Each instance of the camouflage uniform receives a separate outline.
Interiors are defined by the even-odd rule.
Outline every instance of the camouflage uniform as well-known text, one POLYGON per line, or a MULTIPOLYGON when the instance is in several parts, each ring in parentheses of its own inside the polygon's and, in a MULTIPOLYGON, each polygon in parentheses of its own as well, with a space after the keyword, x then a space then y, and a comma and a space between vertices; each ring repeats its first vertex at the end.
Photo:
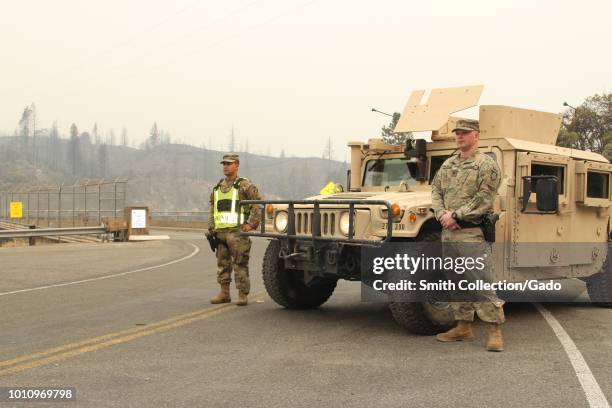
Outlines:
MULTIPOLYGON (((452 156, 445 161, 437 173, 432 183, 432 206, 435 212, 435 217, 439 220, 446 210, 455 211, 455 218, 461 223, 469 223, 480 224, 483 215, 492 212, 492 206, 495 195, 500 184, 500 168, 494 160, 477 150, 472 157, 462 159, 459 154, 452 156)), ((484 272, 492 267, 491 262, 491 247, 484 239, 483 233, 479 227, 465 228, 457 230, 442 230, 442 239, 445 256, 449 252, 456 256, 480 256, 487 254, 485 259, 489 260, 484 272)), ((497 296, 495 291, 480 291, 474 294, 481 302, 451 302, 456 320, 465 321, 473 321, 475 311, 483 322, 504 323, 503 302, 497 296)), ((482 272, 473 271, 464 273, 462 278, 471 281, 478 279, 487 280, 482 272)))
MULTIPOLYGON (((233 268, 235 274, 236 288, 246 294, 250 292, 250 285, 248 265, 251 245, 251 240, 245 236, 240 236, 238 227, 234 228, 215 229, 214 212, 214 190, 210 196, 210 206, 211 210, 209 215, 208 224, 209 231, 215 231, 217 238, 221 241, 217 251, 217 280, 220 285, 231 283, 231 273, 233 268)), ((261 200, 261 196, 256 186, 247 179, 242 179, 240 182, 238 192, 240 200, 261 200)), ((247 221, 254 229, 259 225, 260 219, 260 212, 256 206, 252 206, 247 221)), ((230 191, 236 180, 229 181, 223 178, 218 185, 222 192, 230 191)))

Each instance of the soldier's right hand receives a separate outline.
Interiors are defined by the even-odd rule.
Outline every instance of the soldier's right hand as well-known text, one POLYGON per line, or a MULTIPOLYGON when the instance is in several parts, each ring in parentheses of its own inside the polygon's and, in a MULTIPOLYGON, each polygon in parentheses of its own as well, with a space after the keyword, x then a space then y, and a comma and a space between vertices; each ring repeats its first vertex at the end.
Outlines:
POLYGON ((446 211, 440 218, 440 224, 441 222, 443 228, 449 230, 453 230, 460 229, 460 228, 456 221, 452 216, 452 212, 450 211, 446 211))

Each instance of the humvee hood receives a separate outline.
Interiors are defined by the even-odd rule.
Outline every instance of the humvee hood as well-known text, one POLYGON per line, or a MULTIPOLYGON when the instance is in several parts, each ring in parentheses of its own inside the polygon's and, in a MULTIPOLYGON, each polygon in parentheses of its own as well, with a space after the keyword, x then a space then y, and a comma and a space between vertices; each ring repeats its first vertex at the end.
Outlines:
POLYGON ((431 203, 431 192, 427 191, 414 191, 400 192, 395 191, 391 192, 345 192, 327 195, 319 195, 306 198, 309 200, 320 200, 324 202, 326 200, 364 200, 368 201, 379 200, 389 201, 391 204, 396 203, 403 207, 409 207, 427 205, 428 207, 431 203))

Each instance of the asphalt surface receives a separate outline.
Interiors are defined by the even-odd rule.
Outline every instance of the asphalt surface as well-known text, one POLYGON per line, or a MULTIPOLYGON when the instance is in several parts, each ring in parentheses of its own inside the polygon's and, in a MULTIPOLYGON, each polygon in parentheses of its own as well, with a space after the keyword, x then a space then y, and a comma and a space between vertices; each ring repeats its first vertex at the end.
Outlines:
MULTIPOLYGON (((507 305, 505 330, 506 352, 492 353, 484 351, 482 325, 478 325, 478 342, 442 344, 429 337, 410 335, 395 324, 385 304, 361 303, 359 283, 341 282, 329 302, 316 311, 291 311, 280 308, 264 294, 261 279, 261 262, 267 241, 254 239, 251 261, 252 290, 251 303, 246 307, 210 305, 207 300, 217 292, 215 261, 202 235, 190 232, 171 232, 172 240, 121 244, 69 244, 0 249, 0 386, 69 386, 77 389, 77 401, 51 404, 0 403, 0 407, 8 406, 129 407, 302 407, 325 406, 360 407, 452 407, 495 406, 530 407, 589 406, 586 394, 563 347, 548 323, 531 303, 507 305)), ((612 310, 581 304, 548 304, 544 305, 562 325, 576 345, 608 401, 612 401, 612 310)))

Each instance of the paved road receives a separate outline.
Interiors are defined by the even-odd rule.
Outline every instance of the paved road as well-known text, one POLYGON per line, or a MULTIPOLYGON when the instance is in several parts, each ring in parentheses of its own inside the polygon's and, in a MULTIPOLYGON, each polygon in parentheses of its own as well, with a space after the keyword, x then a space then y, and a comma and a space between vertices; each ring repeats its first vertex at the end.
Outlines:
MULTIPOLYGON (((260 292, 247 308, 209 305, 207 299, 216 293, 215 266, 206 242, 195 233, 175 232, 169 241, 122 244, 63 245, 0 249, 0 386, 41 385, 63 385, 77 387, 77 402, 64 404, 71 407, 298 407, 327 406, 367 407, 444 406, 493 406, 530 407, 589 406, 589 401, 564 348, 543 316, 530 304, 509 305, 506 324, 507 352, 487 354, 482 347, 482 326, 478 327, 480 341, 473 343, 441 344, 428 337, 409 335, 396 326, 385 305, 360 303, 359 283, 342 282, 329 302, 315 311, 289 311, 278 307, 261 291, 260 266, 266 241, 255 240, 251 262, 253 293, 260 292)), ((608 402, 612 399, 612 310, 573 304, 545 304, 576 345, 608 402)), ((590 393, 592 407, 598 402, 590 393)))

